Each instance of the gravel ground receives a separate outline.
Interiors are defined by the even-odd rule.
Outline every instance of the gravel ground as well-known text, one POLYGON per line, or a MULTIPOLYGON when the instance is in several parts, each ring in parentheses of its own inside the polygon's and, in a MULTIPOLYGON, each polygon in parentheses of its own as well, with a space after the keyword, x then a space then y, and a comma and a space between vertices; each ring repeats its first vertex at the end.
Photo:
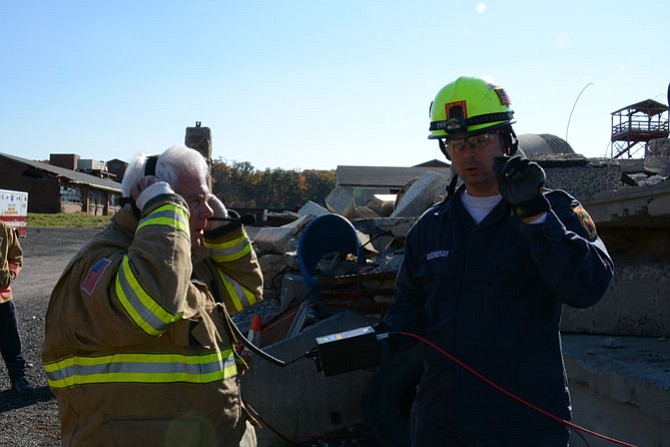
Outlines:
MULTIPOLYGON (((28 378, 36 388, 36 392, 30 396, 18 395, 10 390, 10 382, 3 361, 0 369, 0 446, 22 447, 28 446, 60 447, 60 435, 57 404, 48 387, 41 360, 41 354, 44 332, 44 321, 50 294, 62 271, 79 248, 97 233, 98 229, 44 228, 29 228, 26 238, 21 239, 24 255, 24 267, 13 287, 23 345, 24 358, 33 365, 28 372, 28 378)), ((340 447, 355 446, 364 447, 370 445, 365 428, 356 426, 328 435, 321 439, 314 439, 294 444, 304 447, 340 447)))

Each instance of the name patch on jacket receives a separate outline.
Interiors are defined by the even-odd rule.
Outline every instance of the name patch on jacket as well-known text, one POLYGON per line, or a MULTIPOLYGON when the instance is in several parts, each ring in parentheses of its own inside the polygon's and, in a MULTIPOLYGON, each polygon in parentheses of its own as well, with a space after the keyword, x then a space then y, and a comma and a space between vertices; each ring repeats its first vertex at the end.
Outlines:
POLYGON ((92 295, 100 279, 108 267, 111 263, 111 260, 107 258, 102 258, 93 265, 86 276, 80 288, 90 296, 92 295))
POLYGON ((426 254, 426 259, 427 261, 434 260, 434 259, 448 257, 449 255, 449 250, 436 250, 438 251, 433 251, 426 254))

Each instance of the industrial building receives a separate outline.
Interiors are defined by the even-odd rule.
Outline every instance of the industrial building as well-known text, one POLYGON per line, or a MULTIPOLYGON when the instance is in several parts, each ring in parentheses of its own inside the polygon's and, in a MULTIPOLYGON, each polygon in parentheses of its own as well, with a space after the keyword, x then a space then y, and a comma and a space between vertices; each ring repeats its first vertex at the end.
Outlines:
POLYGON ((121 186, 119 182, 112 180, 113 174, 105 174, 104 164, 89 163, 73 154, 56 154, 52 163, 39 162, 0 152, 0 170, 3 174, 0 178, 0 188, 29 192, 28 213, 86 212, 95 215, 111 215, 119 208, 118 200, 121 196, 121 186), (87 173, 76 169, 79 161, 90 168, 87 173), (59 166, 67 161, 71 163, 71 168, 59 166))

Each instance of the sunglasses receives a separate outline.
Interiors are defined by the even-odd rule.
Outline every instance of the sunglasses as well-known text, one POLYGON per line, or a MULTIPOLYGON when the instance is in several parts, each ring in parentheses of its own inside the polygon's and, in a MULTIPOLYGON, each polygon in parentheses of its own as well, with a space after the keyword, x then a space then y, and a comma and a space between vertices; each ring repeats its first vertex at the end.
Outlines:
POLYGON ((454 138, 446 140, 447 147, 452 153, 459 154, 464 153, 468 144, 472 149, 477 150, 487 145, 493 141, 497 133, 482 133, 464 138, 454 138))

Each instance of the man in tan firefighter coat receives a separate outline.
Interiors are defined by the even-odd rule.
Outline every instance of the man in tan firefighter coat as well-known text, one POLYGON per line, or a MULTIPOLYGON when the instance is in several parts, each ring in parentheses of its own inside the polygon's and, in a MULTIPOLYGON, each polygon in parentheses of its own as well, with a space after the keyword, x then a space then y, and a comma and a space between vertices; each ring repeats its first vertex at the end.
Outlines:
POLYGON ((22 353, 22 346, 16 309, 13 300, 13 294, 11 285, 20 274, 23 264, 23 251, 18 236, 13 228, 7 223, 0 220, 0 353, 5 362, 13 391, 20 393, 30 393, 34 391, 33 385, 26 379, 28 364, 25 360, 22 353))
POLYGON ((156 157, 138 156, 127 168, 122 185, 124 205, 107 227, 80 251, 65 269, 52 294, 47 314, 43 361, 49 384, 58 401, 63 446, 256 446, 255 434, 241 400, 238 377, 244 364, 236 355, 227 313, 233 313, 261 299, 263 281, 257 259, 241 223, 230 216, 224 205, 209 193, 206 162, 198 152, 183 146, 173 146, 156 157), (228 217, 229 221, 215 221, 213 217, 228 217))

